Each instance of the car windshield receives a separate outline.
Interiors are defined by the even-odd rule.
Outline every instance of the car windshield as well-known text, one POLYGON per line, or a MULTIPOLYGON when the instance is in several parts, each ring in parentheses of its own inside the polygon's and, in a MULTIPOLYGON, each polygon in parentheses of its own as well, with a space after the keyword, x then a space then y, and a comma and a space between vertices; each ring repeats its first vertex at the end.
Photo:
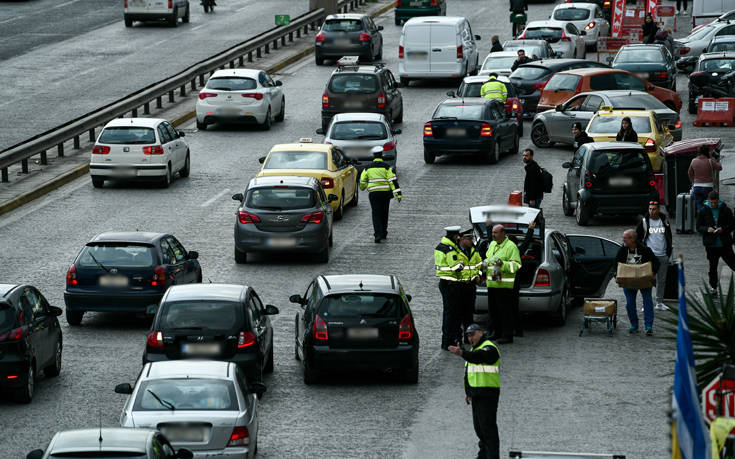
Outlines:
POLYGON ((722 52, 731 51, 735 50, 735 42, 731 41, 729 42, 725 42, 713 43, 710 47, 708 51, 709 52, 722 52))
POLYGON ((484 105, 455 105, 443 104, 438 106, 432 118, 435 119, 451 119, 474 120, 484 119, 484 105))
POLYGON ((325 152, 317 151, 272 151, 264 165, 264 169, 310 169, 327 170, 327 158, 325 152))
POLYGON ((714 25, 707 25, 692 33, 687 37, 683 40, 684 42, 695 41, 703 39, 711 33, 713 32, 716 26, 714 25))
POLYGON ((554 11, 553 19, 563 21, 573 21, 584 20, 588 19, 590 15, 590 10, 583 8, 561 8, 554 11))
POLYGON ((205 88, 209 89, 227 91, 238 91, 249 90, 257 88, 257 83, 255 79, 243 77, 219 77, 215 78, 211 78, 207 83, 205 88))
POLYGON ((319 314, 325 318, 365 316, 370 317, 397 317, 403 310, 400 296, 389 294, 384 294, 365 292, 354 292, 348 293, 332 295, 325 297, 319 308, 319 314))
POLYGON ((654 97, 649 94, 633 94, 629 95, 627 94, 623 96, 610 96, 610 101, 614 108, 644 109, 649 110, 667 109, 668 107, 654 97))
POLYGON ((562 36, 562 29, 553 27, 535 27, 533 28, 527 28, 524 34, 524 38, 529 39, 540 39, 545 40, 551 43, 554 43, 560 40, 562 36))
MULTIPOLYGON (((623 116, 596 116, 591 122, 587 129, 588 134, 609 134, 616 133, 620 130, 623 116)), ((643 134, 651 133, 652 129, 649 117, 633 116, 631 118, 633 130, 640 135, 643 134)))
POLYGON ((322 31, 331 32, 354 32, 362 30, 362 24, 361 20, 357 19, 339 19, 337 20, 329 20, 325 22, 322 28, 322 31))
POLYGON ((494 69, 510 69, 517 58, 517 56, 493 57, 492 54, 484 61, 482 68, 483 70, 494 69))
POLYGON ((645 152, 628 150, 617 151, 605 150, 594 150, 591 155, 588 166, 590 173, 602 176, 608 176, 613 175, 619 172, 634 173, 644 173, 648 171, 648 165, 646 161, 645 152))
POLYGON ((524 45, 520 43, 512 43, 510 44, 504 45, 504 51, 516 51, 520 49, 524 50, 526 56, 530 58, 537 59, 547 57, 546 51, 544 47, 537 45, 524 45))
POLYGON ((700 62, 700 70, 704 72, 727 72, 735 70, 735 59, 708 59, 700 62))
POLYGON ((628 49, 621 49, 615 58, 614 63, 660 63, 664 62, 663 55, 659 49, 640 49, 630 48, 628 49))
POLYGON ((73 452, 52 453, 54 454, 49 455, 49 459, 57 458, 70 459, 144 459, 149 458, 145 452, 115 451, 110 451, 108 450, 104 451, 94 450, 96 451, 82 452, 77 451, 73 452))
POLYGON ((179 301, 165 302, 159 321, 159 329, 163 331, 178 329, 191 329, 217 331, 228 331, 238 327, 241 320, 237 310, 244 308, 242 304, 233 301, 211 300, 188 300, 186 301, 179 301))
POLYGON ((130 126, 132 127, 108 127, 103 130, 98 139, 97 142, 103 144, 149 144, 156 143, 156 137, 153 128, 130 126))
POLYGON ((107 268, 114 267, 149 267, 154 265, 155 256, 153 247, 149 245, 132 244, 124 243, 115 243, 111 244, 94 244, 85 246, 80 255, 77 263, 81 266, 86 267, 99 267, 100 264, 107 268))
POLYGON ((181 379, 161 379, 142 382, 139 387, 133 409, 135 411, 169 411, 174 410, 197 411, 235 411, 239 410, 235 389, 231 381, 215 379, 193 378, 183 378, 181 379))
POLYGON ((379 122, 358 121, 336 122, 332 127, 329 137, 335 140, 378 140, 387 139, 388 133, 384 124, 379 122))
POLYGON ((552 76, 544 88, 544 91, 575 91, 581 77, 577 75, 567 74, 557 74, 552 76))
POLYGON ((311 208, 315 206, 315 194, 313 189, 301 187, 289 187, 285 185, 271 188, 258 188, 248 191, 246 201, 246 207, 256 209, 284 210, 307 209, 311 208))
POLYGON ((523 80, 537 80, 551 72, 546 68, 529 65, 523 65, 515 70, 510 76, 512 78, 517 78, 523 80))
POLYGON ((351 74, 338 74, 333 76, 329 84, 329 89, 332 93, 339 94, 369 94, 377 91, 379 86, 377 77, 375 75, 357 74, 353 73, 351 74))
POLYGON ((6 303, 0 303, 0 338, 2 337, 1 334, 6 332, 11 329, 15 325, 16 321, 15 313, 15 309, 6 303))

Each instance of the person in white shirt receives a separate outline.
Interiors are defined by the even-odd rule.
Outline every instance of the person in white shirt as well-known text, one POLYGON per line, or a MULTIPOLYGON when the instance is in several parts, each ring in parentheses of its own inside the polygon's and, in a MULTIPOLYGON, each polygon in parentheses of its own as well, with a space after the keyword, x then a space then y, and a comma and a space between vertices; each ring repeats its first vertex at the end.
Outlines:
POLYGON ((667 269, 672 251, 672 233, 669 220, 665 215, 660 212, 660 205, 658 201, 650 201, 648 214, 641 219, 636 229, 636 234, 639 241, 644 245, 650 248, 660 263, 660 267, 656 274, 656 304, 655 309, 660 310, 664 310, 669 309, 663 304, 666 284, 667 269))

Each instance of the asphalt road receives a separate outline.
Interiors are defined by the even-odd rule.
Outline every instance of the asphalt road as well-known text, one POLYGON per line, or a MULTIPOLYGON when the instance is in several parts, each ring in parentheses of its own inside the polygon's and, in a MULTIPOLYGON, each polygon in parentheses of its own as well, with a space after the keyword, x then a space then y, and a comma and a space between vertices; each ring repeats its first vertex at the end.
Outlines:
MULTIPOLYGON (((305 59, 281 73, 287 100, 286 120, 267 132, 243 128, 196 131, 192 124, 185 127, 192 155, 192 174, 164 190, 126 185, 94 189, 88 179, 80 179, 38 201, 0 218, 0 280, 35 284, 56 305, 62 305, 65 271, 83 244, 100 231, 128 229, 173 232, 188 249, 199 251, 205 281, 245 283, 254 287, 264 301, 282 309, 275 321, 275 373, 265 379, 269 389, 261 404, 260 456, 272 458, 303 457, 401 457, 472 458, 477 450, 469 406, 464 405, 461 359, 440 350, 441 302, 433 272, 433 249, 447 224, 468 227, 467 214, 470 206, 506 202, 509 191, 522 188, 523 172, 520 155, 503 157, 498 165, 480 165, 470 156, 424 164, 422 158, 422 126, 452 83, 427 84, 403 89, 406 115, 398 145, 400 180, 405 199, 392 205, 388 243, 373 244, 368 200, 363 198, 335 227, 335 244, 329 264, 314 264, 305 256, 257 257, 245 266, 234 264, 232 233, 236 205, 228 196, 241 190, 259 168, 258 160, 272 145, 312 135, 319 126, 320 97, 331 68, 314 66, 313 59, 305 59), (302 291, 316 274, 361 273, 395 273, 413 297, 412 306, 421 340, 419 385, 402 385, 380 375, 360 374, 333 377, 320 386, 304 386, 300 366, 293 358, 293 318, 298 309, 287 297, 302 291)), ((611 284, 606 295, 620 301, 619 332, 611 339, 599 329, 579 339, 580 309, 571 310, 565 327, 549 327, 544 317, 526 317, 527 336, 502 347, 502 388, 499 415, 502 457, 512 449, 622 453, 631 458, 664 458, 668 450, 667 426, 668 390, 672 383, 674 349, 656 323, 657 337, 629 336, 621 291, 611 284)), ((0 443, 3 457, 16 458, 46 443, 58 429, 117 424, 124 397, 113 393, 114 384, 136 380, 149 323, 118 315, 87 314, 81 327, 70 328, 64 321, 64 364, 59 378, 40 381, 34 403, 21 406, 0 398, 0 443)), ((577 227, 573 217, 564 217, 561 210, 562 163, 572 157, 569 149, 554 148, 537 151, 536 159, 555 175, 554 192, 543 200, 548 226, 573 234, 588 233, 619 240, 624 229, 634 226, 635 219, 598 219, 588 228, 577 227)), ((486 53, 492 33, 508 36, 506 21, 493 22, 501 1, 457 0, 449 6, 449 15, 468 15, 486 53)), ((675 251, 684 253, 690 286, 699 283, 706 271, 699 236, 675 236, 675 251)), ((398 30, 389 14, 377 22, 385 27, 385 61, 396 70, 398 30)), ((726 134, 731 141, 730 131, 691 128, 692 118, 682 112, 686 138, 726 134)), ((552 5, 531 5, 531 19, 547 17, 552 5)), ((527 129, 520 146, 530 145, 527 129)), ((733 200, 732 191, 725 190, 725 200, 733 200)))

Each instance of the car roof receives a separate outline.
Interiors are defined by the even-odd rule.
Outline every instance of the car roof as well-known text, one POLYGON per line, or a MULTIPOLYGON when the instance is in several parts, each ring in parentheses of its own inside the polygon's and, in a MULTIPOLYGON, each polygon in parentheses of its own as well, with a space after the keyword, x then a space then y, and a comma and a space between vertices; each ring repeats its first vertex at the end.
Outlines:
POLYGON ((115 232, 108 232, 100 233, 90 240, 90 242, 127 242, 148 243, 152 243, 167 235, 164 233, 129 231, 117 231, 115 232))
POLYGON ((345 65, 339 66, 332 72, 332 76, 342 74, 347 72, 358 73, 376 74, 383 70, 384 67, 380 65, 371 65, 345 65))
POLYGON ((704 60, 722 58, 735 58, 735 51, 725 51, 723 52, 716 52, 704 53, 700 55, 700 60, 704 60))
MULTIPOLYGON (((520 67, 543 67, 549 69, 562 68, 568 65, 576 64, 586 60, 579 59, 575 59, 567 58, 565 59, 542 59, 526 63, 521 65, 520 67)), ((599 68, 610 68, 608 67, 596 67, 599 68)), ((594 66, 589 68, 595 68, 594 66)))
POLYGON ((195 377, 208 377, 214 379, 231 379, 231 368, 232 362, 225 361, 203 360, 173 360, 148 363, 149 367, 142 372, 141 379, 150 379, 184 378, 195 377))
POLYGON ((54 437, 48 449, 48 453, 53 454, 102 451, 138 452, 142 454, 146 452, 149 439, 156 431, 148 429, 112 427, 77 429, 58 432, 54 437), (101 436, 102 444, 98 441, 101 436))
MULTIPOLYGON (((464 83, 474 83, 483 82, 481 83, 487 82, 489 77, 486 75, 476 75, 472 76, 467 76, 462 79, 464 83)), ((503 75, 497 77, 497 80, 506 84, 510 84, 510 80, 508 76, 501 76, 503 75)))
POLYGON ((396 276, 368 274, 349 274, 347 275, 323 275, 318 278, 325 287, 328 294, 367 291, 379 293, 399 293, 399 283, 396 276))
POLYGON ((486 105, 495 101, 485 98, 479 97, 481 98, 472 97, 474 98, 461 99, 463 98, 451 98, 443 100, 439 105, 486 105))
POLYGON ((308 176, 295 176, 285 175, 281 176, 276 175, 270 176, 256 177, 251 179, 247 187, 249 189, 263 187, 271 187, 279 185, 298 186, 302 187, 315 188, 317 187, 318 181, 316 178, 308 176))
POLYGON ((157 125, 166 120, 157 118, 117 118, 112 120, 105 125, 105 128, 110 127, 146 127, 155 128, 157 125))
POLYGON ((635 149, 645 151, 644 147, 640 143, 634 142, 629 142, 611 141, 609 142, 593 142, 585 144, 588 150, 618 150, 622 148, 629 149, 635 149))
POLYGON ((305 151, 315 151, 328 152, 332 150, 332 145, 328 144, 318 143, 302 142, 304 143, 291 143, 277 144, 273 146, 270 150, 271 152, 276 151, 296 151, 300 150, 305 151))
POLYGON ((562 3, 555 6, 554 10, 561 9, 583 9, 581 8, 588 9, 593 9, 599 6, 595 3, 576 2, 574 3, 562 3))
POLYGON ((548 19, 546 20, 541 20, 531 21, 527 23, 526 28, 539 27, 548 27, 550 26, 556 28, 563 28, 566 22, 562 22, 554 20, 548 19))
POLYGON ((225 69, 215 71, 213 75, 209 78, 230 77, 247 77, 257 79, 258 75, 263 70, 253 69, 225 69))
POLYGON ((453 24, 457 24, 462 22, 466 20, 466 17, 450 16, 427 16, 423 17, 414 17, 405 22, 405 25, 421 23, 426 23, 453 24))
POLYGON ((594 114, 600 116, 618 116, 641 117, 649 117, 654 114, 654 110, 640 109, 620 109, 606 110, 601 108, 594 114))
POLYGON ((197 283, 192 284, 172 285, 167 291, 165 297, 166 302, 190 300, 227 300, 238 301, 242 296, 243 291, 249 288, 245 285, 233 284, 197 283))
POLYGON ((503 48, 509 47, 513 48, 525 46, 537 46, 545 48, 548 44, 545 40, 535 39, 529 39, 525 40, 521 39, 522 40, 508 40, 503 43, 503 48))
POLYGON ((628 44, 621 47, 620 50, 627 49, 638 49, 643 48, 643 49, 647 48, 656 49, 661 49, 665 46, 661 44, 653 44, 635 43, 631 43, 633 44, 628 44))
POLYGON ((335 14, 329 15, 325 18, 325 22, 326 20, 335 19, 360 19, 366 16, 366 14, 350 13, 344 13, 342 14, 335 14))
POLYGON ((377 113, 357 112, 352 112, 350 113, 342 113, 334 115, 333 119, 336 123, 336 121, 381 121, 386 122, 385 115, 377 113))
POLYGON ((521 224, 522 225, 527 225, 536 219, 541 210, 523 206, 495 205, 488 205, 486 206, 478 206, 470 208, 470 219, 471 223, 481 223, 486 221, 489 215, 493 215, 492 220, 497 222, 521 224))
POLYGON ((18 284, 0 284, 0 296, 4 297, 5 296, 17 287, 20 285, 18 284))
POLYGON ((487 55, 485 59, 485 60, 491 57, 516 57, 517 55, 517 51, 495 51, 497 52, 492 52, 487 55))
POLYGON ((588 76, 609 73, 630 73, 624 70, 615 69, 604 67, 598 67, 600 68, 593 67, 583 68, 565 70, 556 74, 570 74, 582 76, 588 76))

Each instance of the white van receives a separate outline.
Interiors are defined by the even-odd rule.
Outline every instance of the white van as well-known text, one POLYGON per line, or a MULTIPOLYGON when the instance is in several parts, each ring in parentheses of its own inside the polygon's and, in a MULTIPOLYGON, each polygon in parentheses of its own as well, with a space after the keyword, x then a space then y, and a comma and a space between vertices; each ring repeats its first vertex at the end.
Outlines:
POLYGON ((134 21, 154 21, 165 20, 170 26, 177 27, 179 17, 185 23, 189 23, 190 13, 189 0, 124 0, 124 21, 126 27, 132 27, 134 21))
POLYGON ((406 22, 402 30, 399 45, 399 69, 400 81, 405 86, 413 79, 442 78, 462 78, 467 75, 475 74, 478 68, 479 52, 475 41, 480 39, 480 35, 473 35, 468 19, 461 17, 440 17, 415 17, 406 22))

